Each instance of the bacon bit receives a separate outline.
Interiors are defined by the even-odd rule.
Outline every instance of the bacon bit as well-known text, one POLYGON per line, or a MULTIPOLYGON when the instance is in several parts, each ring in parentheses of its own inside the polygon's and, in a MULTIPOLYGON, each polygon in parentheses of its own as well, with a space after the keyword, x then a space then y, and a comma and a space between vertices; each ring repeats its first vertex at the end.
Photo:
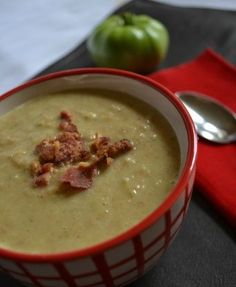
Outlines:
POLYGON ((72 116, 69 112, 65 111, 61 111, 60 116, 61 119, 66 121, 71 122, 72 120, 72 116))
POLYGON ((59 142, 64 143, 64 142, 73 141, 80 141, 81 139, 79 134, 74 132, 63 132, 59 134, 57 138, 59 142))
POLYGON ((98 157, 94 156, 92 160, 93 161, 87 162, 80 162, 78 166, 79 168, 86 169, 96 169, 98 168, 100 164, 105 163, 103 162, 107 159, 106 158, 105 156, 98 157))
POLYGON ((127 139, 123 139, 121 140, 116 142, 110 146, 107 153, 109 157, 114 157, 123 152, 129 151, 129 150, 133 149, 133 146, 131 142, 127 139))
POLYGON ((72 167, 68 169, 67 169, 64 175, 62 176, 61 181, 64 184, 69 184, 69 186, 75 188, 79 191, 82 191, 87 189, 91 187, 92 185, 94 173, 95 170, 92 168, 84 168, 72 167))
POLYGON ((51 176, 50 172, 46 172, 48 173, 44 173, 40 175, 34 177, 33 180, 33 186, 36 187, 43 187, 47 186, 51 176))
POLYGON ((127 139, 123 139, 119 141, 112 144, 109 138, 107 137, 98 137, 92 142, 91 146, 91 150, 95 152, 98 158, 99 157, 104 156, 113 158, 122 152, 128 151, 132 149, 133 147, 132 143, 128 140, 127 139))
POLYGON ((53 164, 51 163, 41 164, 37 161, 36 161, 31 164, 31 172, 33 176, 33 186, 38 187, 40 187, 48 185, 49 180, 54 170, 53 164))
POLYGON ((60 117, 62 121, 61 122, 59 125, 59 129, 60 129, 65 132, 77 133, 81 138, 81 135, 79 133, 76 125, 72 123, 72 116, 69 112, 65 111, 63 111, 60 113, 60 117))
POLYGON ((52 162, 54 161, 55 147, 55 140, 48 140, 46 139, 41 142, 41 143, 37 145, 35 150, 39 155, 41 161, 46 162, 52 162))
POLYGON ((90 152, 86 149, 85 144, 83 140, 79 138, 78 134, 74 133, 71 133, 65 132, 58 136, 59 144, 60 142, 59 148, 55 155, 55 162, 58 163, 71 163, 78 162, 84 160, 86 160, 90 158, 90 152))
POLYGON ((43 164, 42 167, 42 173, 49 173, 47 172, 52 173, 53 173, 54 169, 53 164, 51 163, 45 163, 47 164, 43 164))
POLYGON ((31 163, 31 173, 34 177, 34 175, 38 175, 41 174, 42 168, 41 164, 39 163, 41 162, 35 161, 31 163))
POLYGON ((96 134, 96 137, 94 141, 92 143, 90 147, 92 152, 96 153, 96 154, 98 157, 104 154, 109 147, 111 143, 110 138, 108 137, 103 137, 105 136, 98 137, 96 134))
POLYGON ((90 153, 87 150, 83 141, 77 133, 64 132, 52 140, 43 140, 40 144, 36 146, 36 151, 39 155, 41 162, 46 162, 46 163, 50 162, 55 164, 68 163, 72 163, 87 159, 90 157, 90 153))
POLYGON ((53 173, 54 170, 53 165, 52 163, 40 164, 41 163, 37 161, 33 161, 35 162, 32 162, 31 167, 31 172, 33 176, 36 176, 41 175, 45 173, 53 173))
POLYGON ((77 133, 79 134, 78 130, 75 124, 72 123, 65 120, 64 121, 63 119, 59 125, 59 129, 63 130, 61 131, 68 132, 77 133))
POLYGON ((133 147, 132 143, 128 140, 127 139, 123 139, 119 141, 112 144, 109 137, 96 137, 96 138, 92 143, 90 147, 91 151, 95 152, 95 154, 94 158, 90 163, 86 162, 80 162, 79 166, 87 168, 92 168, 96 167, 96 168, 100 165, 106 163, 104 164, 108 167, 112 164, 113 160, 113 158, 123 152, 130 151, 133 147))

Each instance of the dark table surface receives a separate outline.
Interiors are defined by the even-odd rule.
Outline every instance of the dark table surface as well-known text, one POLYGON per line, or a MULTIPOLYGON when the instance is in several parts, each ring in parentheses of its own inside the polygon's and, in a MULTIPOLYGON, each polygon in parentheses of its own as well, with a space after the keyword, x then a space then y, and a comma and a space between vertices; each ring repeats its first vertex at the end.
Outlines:
MULTIPOLYGON (((154 268, 141 278, 128 287, 216 287, 220 286, 227 287, 236 287, 236 233, 233 229, 205 198, 194 188, 193 196, 187 216, 179 233, 176 239, 154 268)), ((236 65, 236 12, 214 10, 210 9, 199 9, 176 7, 145 0, 132 1, 114 12, 128 11, 146 14, 159 19, 167 26, 171 36, 171 43, 169 52, 167 58, 159 68, 161 69, 179 64, 194 58, 206 48, 211 47, 232 63, 236 65)), ((77 46, 77 48, 64 58, 49 67, 40 74, 44 74, 60 70, 82 67, 93 66, 86 49, 85 41, 77 46)), ((19 283, 12 279, 0 273, 0 287, 22 287, 19 283)))

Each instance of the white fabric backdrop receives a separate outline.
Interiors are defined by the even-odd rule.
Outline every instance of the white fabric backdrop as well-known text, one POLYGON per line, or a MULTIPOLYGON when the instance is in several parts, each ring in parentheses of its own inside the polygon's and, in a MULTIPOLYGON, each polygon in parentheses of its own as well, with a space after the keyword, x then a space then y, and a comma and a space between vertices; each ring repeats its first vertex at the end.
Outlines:
MULTIPOLYGON (((121 0, 90 0, 86 1, 70 0, 42 0, 38 1, 26 0, 15 0, 3 1, 0 1, 0 94, 25 81, 43 69, 69 52, 74 48, 87 36, 94 26, 98 23, 115 8, 123 3, 129 1, 121 0)), ((221 8, 227 9, 236 10, 236 0, 161 0, 158 2, 187 6, 221 8)))

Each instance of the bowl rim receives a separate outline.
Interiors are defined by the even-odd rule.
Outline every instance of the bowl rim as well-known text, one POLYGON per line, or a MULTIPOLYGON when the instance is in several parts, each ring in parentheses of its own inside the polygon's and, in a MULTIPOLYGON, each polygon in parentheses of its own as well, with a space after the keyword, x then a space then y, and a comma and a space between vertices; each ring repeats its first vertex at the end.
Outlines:
POLYGON ((168 89, 158 82, 151 79, 145 76, 124 70, 109 68, 100 68, 90 67, 88 68, 82 68, 66 70, 52 73, 38 77, 20 85, 5 93, 0 98, 0 102, 12 95, 27 88, 43 82, 58 78, 86 74, 105 74, 124 77, 133 79, 152 87, 162 93, 176 108, 182 117, 186 128, 188 140, 188 148, 187 155, 184 167, 178 181, 162 204, 142 220, 135 225, 118 235, 109 239, 88 247, 76 249, 75 250, 51 253, 29 253, 22 251, 16 251, 0 247, 0 257, 7 259, 26 262, 38 263, 70 261, 88 256, 92 256, 114 247, 127 241, 136 236, 147 228, 159 218, 164 215, 165 212, 170 209, 173 204, 186 186, 190 177, 194 171, 197 154, 197 137, 194 124, 188 112, 180 100, 168 89))

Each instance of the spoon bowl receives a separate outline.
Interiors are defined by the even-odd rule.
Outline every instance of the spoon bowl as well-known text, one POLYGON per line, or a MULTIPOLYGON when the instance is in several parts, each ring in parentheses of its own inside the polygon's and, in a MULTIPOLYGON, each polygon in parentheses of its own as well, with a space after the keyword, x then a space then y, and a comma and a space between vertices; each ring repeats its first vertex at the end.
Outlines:
POLYGON ((213 99, 206 95, 191 91, 180 91, 176 92, 176 96, 181 100, 187 109, 191 116, 196 128, 198 135, 205 139, 212 142, 224 144, 229 143, 236 141, 236 118, 235 113, 218 101, 213 99))

